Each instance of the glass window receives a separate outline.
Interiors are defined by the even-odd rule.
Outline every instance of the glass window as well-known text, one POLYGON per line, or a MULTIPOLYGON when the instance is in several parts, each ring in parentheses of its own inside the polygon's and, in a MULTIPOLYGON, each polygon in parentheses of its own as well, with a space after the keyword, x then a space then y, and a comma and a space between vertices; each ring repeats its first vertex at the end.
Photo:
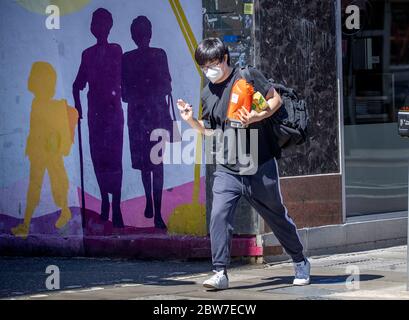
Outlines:
POLYGON ((343 27, 343 49, 344 129, 346 198, 347 216, 403 211, 407 211, 409 140, 399 137, 397 129, 397 113, 400 108, 409 104, 409 1, 342 0, 343 11, 350 4, 359 5, 361 16, 361 29, 353 32, 343 27))

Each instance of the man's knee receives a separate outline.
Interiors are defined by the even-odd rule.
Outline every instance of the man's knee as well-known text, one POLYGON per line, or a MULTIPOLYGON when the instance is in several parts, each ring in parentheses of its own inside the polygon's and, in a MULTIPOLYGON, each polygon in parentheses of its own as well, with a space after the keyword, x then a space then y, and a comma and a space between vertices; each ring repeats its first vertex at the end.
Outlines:
POLYGON ((210 228, 212 229, 220 227, 224 227, 225 225, 229 223, 229 219, 230 209, 225 207, 219 206, 217 206, 212 208, 210 219, 210 228))

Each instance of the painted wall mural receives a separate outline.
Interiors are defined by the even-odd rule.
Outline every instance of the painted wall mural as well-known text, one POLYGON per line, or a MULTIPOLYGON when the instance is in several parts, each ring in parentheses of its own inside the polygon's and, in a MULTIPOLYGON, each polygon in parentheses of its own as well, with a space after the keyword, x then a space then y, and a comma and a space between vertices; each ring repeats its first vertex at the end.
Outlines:
MULTIPOLYGON (((158 128, 170 131, 168 138, 159 141, 163 158, 172 157, 191 142, 181 138, 187 124, 174 122, 180 118, 173 108, 173 97, 182 97, 194 103, 196 115, 201 113, 200 92, 203 78, 193 59, 193 51, 202 34, 202 2, 185 0, 119 1, 108 0, 70 1, 71 5, 58 1, 6 1, 0 3, 1 122, 0 126, 1 174, 0 185, 0 235, 24 239, 29 237, 130 235, 135 234, 177 234, 206 236, 204 168, 201 164, 182 164, 154 163, 149 154, 158 141, 151 141, 151 134, 158 128), (60 29, 48 30, 45 24, 47 3, 61 6, 60 29)), ((197 148, 196 159, 201 159, 202 140, 197 136, 194 142, 197 148)))
POLYGON ((72 214, 68 206, 67 198, 69 183, 64 163, 63 158, 69 155, 73 142, 78 115, 77 110, 69 106, 66 100, 53 100, 57 77, 53 67, 48 62, 34 62, 28 81, 28 89, 34 96, 31 107, 30 122, 30 131, 27 140, 25 154, 29 158, 30 165, 29 184, 27 194, 27 202, 25 211, 24 222, 11 229, 13 234, 24 238, 28 235, 33 214, 40 201, 40 195, 46 170, 49 174, 52 195, 55 203, 61 210, 60 216, 55 224, 56 228, 60 229, 66 225, 71 218, 72 214))

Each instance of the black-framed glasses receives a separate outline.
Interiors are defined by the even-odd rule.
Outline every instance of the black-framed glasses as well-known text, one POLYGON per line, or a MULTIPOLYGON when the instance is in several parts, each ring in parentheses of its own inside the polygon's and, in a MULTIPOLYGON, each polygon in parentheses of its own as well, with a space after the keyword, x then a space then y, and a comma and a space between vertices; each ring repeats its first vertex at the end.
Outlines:
POLYGON ((217 62, 210 65, 206 66, 200 66, 200 68, 205 74, 208 70, 208 69, 217 67, 221 65, 223 63, 221 62, 217 62))

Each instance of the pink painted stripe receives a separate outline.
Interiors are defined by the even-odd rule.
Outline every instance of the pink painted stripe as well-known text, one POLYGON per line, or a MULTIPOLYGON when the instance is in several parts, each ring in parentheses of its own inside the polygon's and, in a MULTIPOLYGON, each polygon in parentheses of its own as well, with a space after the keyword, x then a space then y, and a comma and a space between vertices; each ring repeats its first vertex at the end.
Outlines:
MULTIPOLYGON (((84 237, 84 244, 86 255, 97 256, 102 256, 111 255, 122 257, 163 258, 207 258, 211 257, 210 237, 199 238, 197 237, 179 237, 164 235, 151 235, 140 235, 117 239, 118 238, 96 237, 84 237)), ((232 256, 245 256, 254 257, 263 255, 263 248, 256 245, 256 236, 246 237, 234 237, 232 243, 232 256)))
MULTIPOLYGON (((142 228, 150 228, 154 227, 153 219, 146 219, 144 216, 146 201, 145 195, 128 200, 126 200, 121 203, 121 207, 124 223, 127 226, 142 228)), ((175 207, 182 205, 191 203, 191 201, 193 194, 193 182, 192 182, 176 187, 171 190, 163 190, 162 199, 162 217, 166 224, 175 207)), ((101 205, 101 200, 87 193, 85 193, 86 208, 91 211, 99 213, 101 205)), ((200 181, 200 189, 199 204, 205 204, 205 177, 202 177, 200 181)), ((79 203, 81 203, 81 189, 78 187, 78 195, 79 203)), ((110 215, 112 218, 112 209, 110 215)))

